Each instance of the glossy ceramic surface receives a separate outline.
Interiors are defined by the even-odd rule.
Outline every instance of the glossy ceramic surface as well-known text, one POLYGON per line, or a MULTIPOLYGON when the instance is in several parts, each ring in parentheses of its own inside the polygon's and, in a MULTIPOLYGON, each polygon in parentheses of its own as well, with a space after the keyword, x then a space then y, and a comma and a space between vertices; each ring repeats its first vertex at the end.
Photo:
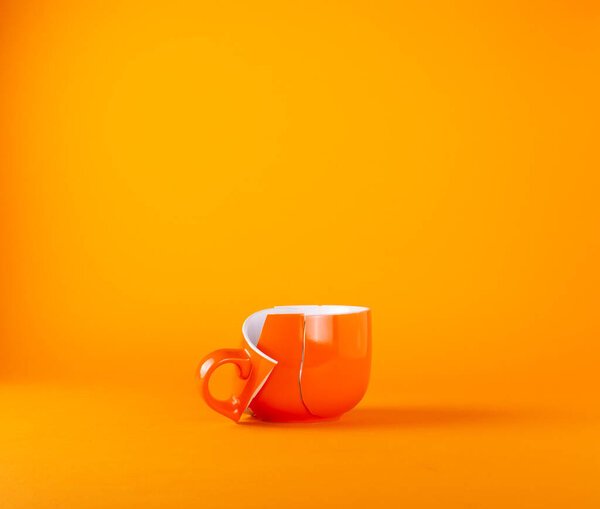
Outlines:
POLYGON ((289 306, 260 311, 250 316, 244 324, 242 348, 218 350, 203 358, 198 369, 198 377, 201 393, 209 407, 237 422, 248 407, 258 419, 274 422, 309 422, 333 420, 354 407, 364 395, 368 384, 371 358, 371 311, 367 308, 344 306, 289 306), (225 401, 215 399, 210 393, 208 385, 211 374, 224 363, 235 363, 239 369, 239 376, 234 383, 233 397, 225 401))

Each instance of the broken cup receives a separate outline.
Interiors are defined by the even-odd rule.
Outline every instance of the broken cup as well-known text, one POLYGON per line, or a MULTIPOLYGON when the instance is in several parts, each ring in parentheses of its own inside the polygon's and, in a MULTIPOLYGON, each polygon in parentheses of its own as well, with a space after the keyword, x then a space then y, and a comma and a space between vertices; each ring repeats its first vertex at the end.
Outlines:
POLYGON ((242 328, 242 348, 216 350, 204 358, 198 367, 197 376, 202 397, 211 408, 237 422, 247 409, 259 419, 272 422, 314 422, 335 420, 351 409, 362 399, 368 384, 371 360, 371 310, 364 306, 281 306, 256 312, 246 319, 242 328), (234 363, 240 370, 234 382, 232 396, 227 400, 217 400, 209 391, 209 376, 224 363, 234 363))

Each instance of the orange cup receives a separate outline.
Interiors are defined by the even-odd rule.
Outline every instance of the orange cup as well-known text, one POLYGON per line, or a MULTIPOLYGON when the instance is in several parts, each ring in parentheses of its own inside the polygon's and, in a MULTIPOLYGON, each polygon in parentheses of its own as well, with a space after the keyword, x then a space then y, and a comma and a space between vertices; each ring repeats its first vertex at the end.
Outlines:
POLYGON ((217 350, 206 356, 199 365, 197 376, 201 393, 207 404, 216 411, 238 422, 247 408, 259 419, 274 422, 313 422, 334 420, 351 409, 360 401, 367 389, 371 360, 371 313, 368 308, 349 306, 284 306, 260 311, 247 318, 242 327, 242 348, 217 350), (226 362, 238 365, 240 375, 234 380, 233 396, 227 400, 219 400, 210 395, 209 380, 214 370, 226 362))

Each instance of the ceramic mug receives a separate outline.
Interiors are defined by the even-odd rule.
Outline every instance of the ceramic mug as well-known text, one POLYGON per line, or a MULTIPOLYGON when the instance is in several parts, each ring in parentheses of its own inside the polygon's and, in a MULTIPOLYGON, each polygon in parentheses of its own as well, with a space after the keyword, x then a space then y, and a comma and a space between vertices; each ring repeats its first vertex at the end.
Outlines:
POLYGON ((202 397, 212 409, 238 422, 247 408, 259 419, 274 422, 313 422, 335 420, 355 406, 362 398, 366 390, 370 373, 371 353, 371 313, 369 308, 350 306, 282 306, 256 312, 246 319, 242 328, 242 348, 216 350, 203 359, 198 367, 197 376, 202 397), (233 394, 229 400, 218 400, 211 395, 209 388, 210 375, 224 363, 234 363, 239 369, 239 375, 234 382, 233 394))

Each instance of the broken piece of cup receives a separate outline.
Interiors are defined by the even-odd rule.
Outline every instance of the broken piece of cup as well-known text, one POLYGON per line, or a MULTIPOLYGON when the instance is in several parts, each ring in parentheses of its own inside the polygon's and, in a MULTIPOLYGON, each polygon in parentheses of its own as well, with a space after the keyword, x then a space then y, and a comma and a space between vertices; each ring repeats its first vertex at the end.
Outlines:
POLYGON ((272 422, 313 422, 335 420, 355 406, 366 392, 370 372, 371 356, 371 311, 365 307, 327 305, 323 306, 281 306, 256 312, 246 319, 242 327, 243 339, 241 348, 215 350, 201 361, 197 373, 201 395, 211 408, 237 422, 247 408, 259 419, 272 422), (209 391, 209 379, 214 370, 226 362, 238 365, 239 374, 234 383, 233 394, 229 400, 216 400, 209 391))

